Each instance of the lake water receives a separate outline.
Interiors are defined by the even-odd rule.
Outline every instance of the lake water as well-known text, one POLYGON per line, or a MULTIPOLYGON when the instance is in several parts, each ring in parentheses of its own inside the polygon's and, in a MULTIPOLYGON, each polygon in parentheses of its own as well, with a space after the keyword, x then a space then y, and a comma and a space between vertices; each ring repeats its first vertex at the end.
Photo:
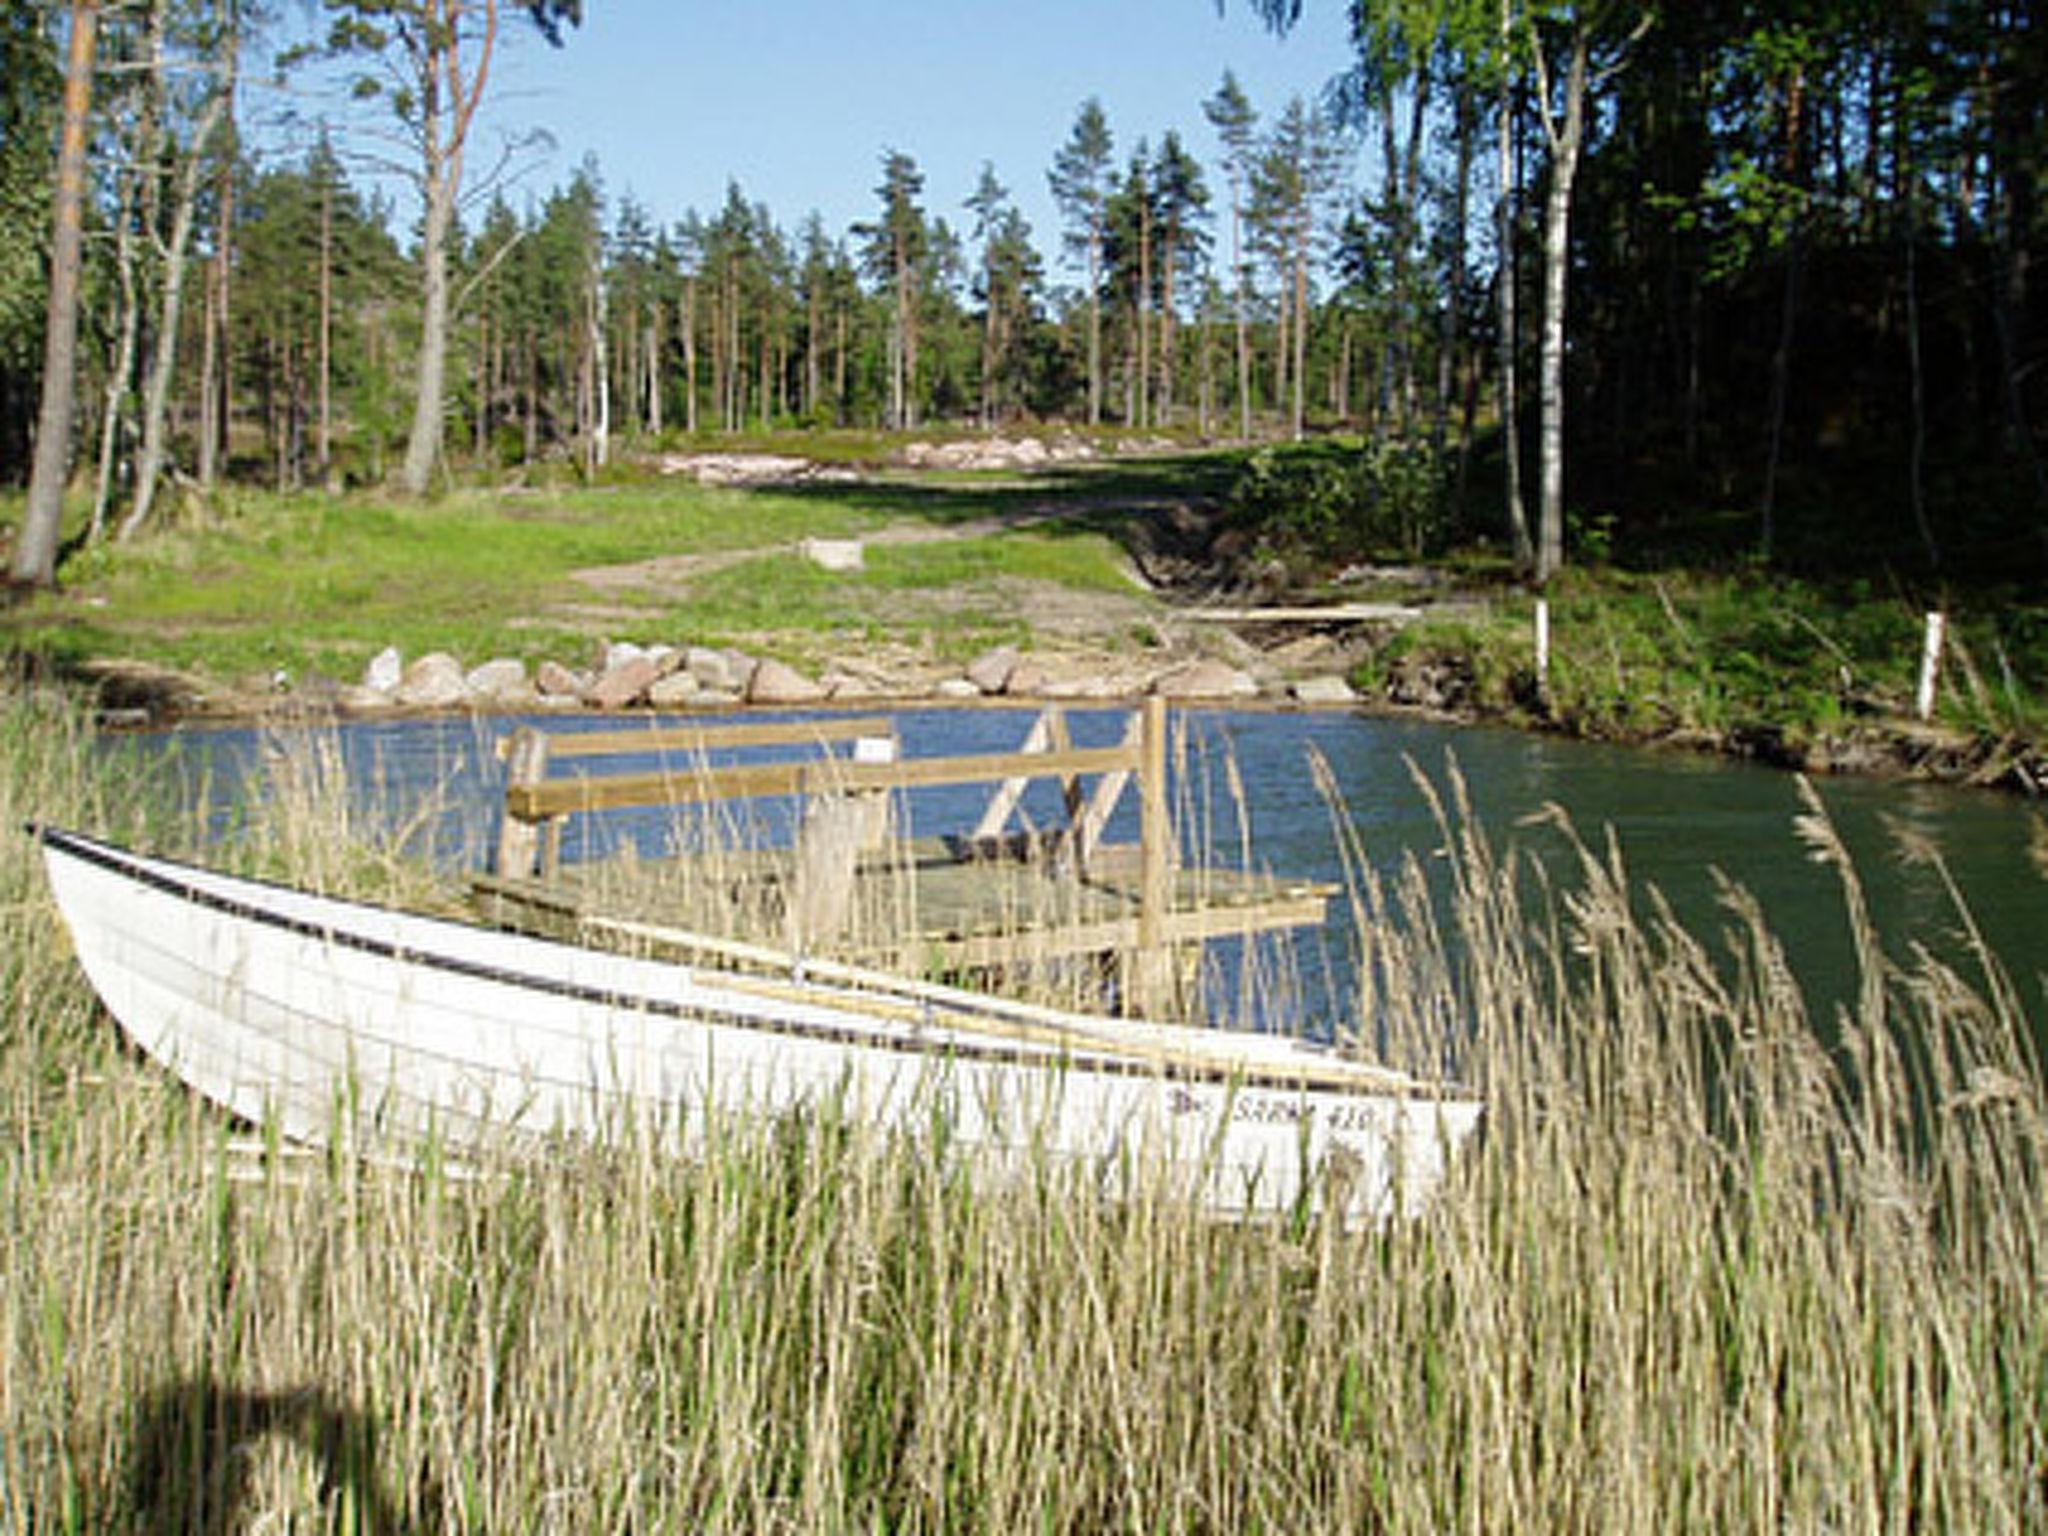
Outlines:
MULTIPOLYGON (((1548 804, 1561 807, 1590 842, 1613 831, 1634 881, 1661 890, 1690 929, 1709 941, 1730 922, 1718 901, 1717 871, 1757 896, 1814 1002, 1825 1008, 1852 984, 1847 922, 1837 873, 1811 860, 1793 825, 1803 808, 1791 775, 1720 759, 1578 743, 1496 729, 1336 714, 1194 710, 1174 717, 1185 732, 1174 791, 1184 843, 1233 864, 1247 844, 1254 864, 1282 874, 1341 881, 1344 871, 1330 809, 1309 768, 1312 751, 1326 760, 1370 864, 1391 873, 1410 855, 1441 870, 1443 836, 1414 772, 1446 787, 1452 762, 1493 845, 1537 860, 1569 883, 1573 864, 1561 832, 1526 820, 1548 804)), ((2048 1013, 2048 881, 2029 852, 2042 811, 1990 792, 1870 780, 1825 780, 1817 787, 1855 860, 1877 922, 1894 954, 1916 940, 1956 955, 1959 923, 1934 871, 1897 857, 1899 829, 1938 846, 2040 1025, 2048 1013)), ((504 785, 493 745, 517 719, 458 719, 346 723, 333 734, 356 801, 391 826, 417 825, 422 850, 451 870, 485 866, 504 785)), ((234 730, 185 730, 153 738, 208 799, 224 831, 260 773, 266 734, 234 730)), ((1028 730, 1033 711, 975 708, 894 711, 906 757, 1015 750, 1028 730)), ((1340 900, 1329 931, 1294 945, 1297 1011, 1343 1013, 1351 950, 1340 900)), ((566 860, 598 857, 629 839, 645 853, 661 853, 678 834, 674 813, 650 811, 572 819, 563 847, 566 860)), ((907 806, 913 833, 964 832, 977 818, 989 786, 915 791, 907 806)), ((1069 710, 1076 746, 1111 744, 1129 716, 1122 710, 1069 710)), ((788 838, 790 806, 759 802, 748 819, 748 835, 771 843, 788 838)), ((1054 786, 1035 784, 1023 812, 1043 826, 1058 819, 1054 786)), ((1112 840, 1136 840, 1136 796, 1128 794, 1108 832, 1112 840)), ((618 719, 545 717, 548 730, 618 729, 618 719)))

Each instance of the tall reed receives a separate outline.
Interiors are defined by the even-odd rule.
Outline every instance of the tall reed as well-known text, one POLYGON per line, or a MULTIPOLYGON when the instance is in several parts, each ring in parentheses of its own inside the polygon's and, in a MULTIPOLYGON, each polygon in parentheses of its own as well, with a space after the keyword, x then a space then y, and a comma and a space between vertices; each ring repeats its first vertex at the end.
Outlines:
MULTIPOLYGON (((1579 842, 1576 874, 1553 881, 1492 847, 1449 780, 1438 795, 1450 880, 1356 872, 1364 1003, 1373 1048, 1415 1065, 1454 1064, 1489 1100, 1487 1132, 1425 1216, 1378 1231, 1205 1223, 1164 1194, 1106 1208, 1056 1170, 998 1189, 821 1109, 784 1124, 722 1124, 699 1158, 666 1160, 632 1144, 450 1170, 293 1155, 222 1121, 120 1050, 73 969, 16 824, 32 815, 176 841, 132 766, 105 763, 66 711, 0 703, 1 896, 8 909, 0 1111, 0 1530, 974 1530, 2031 1529, 2048 1523, 2048 1107, 2029 1008, 2039 996, 1980 952, 1968 977, 1923 952, 1884 954, 1817 798, 1800 835, 1836 868, 1862 944, 1864 986, 1838 1019, 1811 1019, 1764 913, 1730 889, 1723 933, 1692 934, 1631 883, 1619 849, 1579 842)), ((336 813, 325 791, 291 803, 301 838, 336 813)), ((319 867, 338 881, 369 877, 346 860, 319 867)))

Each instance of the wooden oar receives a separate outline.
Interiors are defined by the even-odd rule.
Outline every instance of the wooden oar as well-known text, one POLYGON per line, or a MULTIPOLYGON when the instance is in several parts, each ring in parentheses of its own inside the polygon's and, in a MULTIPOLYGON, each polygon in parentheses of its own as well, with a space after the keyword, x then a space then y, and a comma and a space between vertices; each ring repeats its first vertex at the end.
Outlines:
MULTIPOLYGON (((830 960, 801 960, 785 951, 658 924, 614 917, 582 916, 578 925, 592 936, 636 942, 789 974, 793 977, 843 987, 940 1010, 970 1020, 966 1027, 1034 1044, 1096 1048, 1162 1066, 1233 1070, 1247 1077, 1348 1091, 1427 1092, 1427 1085, 1391 1069, 1334 1058, 1276 1061, 1234 1054, 1223 1040, 1191 1028, 1149 1023, 1125 1027, 1112 1020, 984 994, 830 960), (1156 1037, 1169 1031, 1182 1038, 1169 1043, 1156 1037)), ((898 1016, 915 1023, 924 1015, 906 1006, 898 1016)), ((773 995, 802 1000, 799 989, 777 990, 773 995)))

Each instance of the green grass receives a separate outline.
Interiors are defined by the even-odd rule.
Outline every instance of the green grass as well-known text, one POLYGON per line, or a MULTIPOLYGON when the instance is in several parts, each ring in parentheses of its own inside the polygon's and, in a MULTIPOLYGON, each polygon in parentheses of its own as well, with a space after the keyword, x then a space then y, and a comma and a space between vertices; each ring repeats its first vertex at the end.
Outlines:
POLYGON ((1013 486, 891 484, 753 491, 644 479, 592 488, 493 493, 469 490, 426 505, 357 497, 236 495, 208 524, 85 553, 63 571, 63 593, 10 612, 1 621, 15 646, 72 658, 125 655, 228 680, 276 669, 351 679, 387 643, 411 656, 442 648, 472 663, 494 654, 580 660, 598 636, 715 641, 736 634, 902 634, 921 611, 914 602, 897 621, 887 611, 894 598, 964 588, 986 594, 1002 579, 1051 582, 1089 592, 1124 587, 1112 544, 1102 533, 1058 525, 1038 532, 971 532, 943 545, 878 546, 864 576, 832 579, 786 553, 765 554, 719 570, 715 556, 790 547, 805 536, 852 537, 896 521, 942 525, 1021 509, 1026 494, 1013 486), (675 583, 598 590, 576 580, 576 571, 675 556, 714 557, 705 574, 675 583))
MULTIPOLYGON (((1789 985, 1765 916, 1732 892, 1718 950, 1662 919, 1603 852, 1554 890, 1498 855, 1452 804, 1442 829, 1453 881, 1409 875, 1354 889, 1365 972, 1396 1059, 1433 1061, 1454 1022, 1465 1072, 1489 1100, 1488 1128, 1427 1216, 1382 1230, 1203 1222, 1167 1197, 1104 1206, 1056 1175, 985 1189, 922 1146, 881 1141, 829 1111, 779 1125, 729 1124, 699 1158, 568 1148, 542 1160, 485 1159, 480 1176, 299 1155, 221 1119, 121 1048, 70 959, 19 822, 34 815, 177 847, 194 832, 139 763, 103 754, 69 705, 16 695, 0 703, 0 1017, 0 1530, 1275 1530, 2036 1530, 2048 1518, 2048 1091, 2027 1021, 2040 981, 1876 952, 1856 882, 1817 802, 1789 852, 1830 861, 1867 966, 1844 1049, 1824 1047, 1789 985)), ((316 751, 250 819, 245 861, 367 893, 412 876, 340 806, 316 751)))
MULTIPOLYGON (((1745 732, 1773 731, 1795 746, 1825 743, 1869 722, 1906 718, 1914 709, 1925 617, 1922 604, 1857 585, 1834 587, 1760 575, 1640 574, 1605 568, 1563 573, 1551 590, 1552 662, 1546 697, 1536 704, 1532 598, 1516 592, 1499 597, 1487 616, 1412 627, 1377 658, 1370 682, 1383 681, 1406 657, 1430 655, 1464 658, 1474 680, 1475 704, 1486 712, 1544 719, 1582 735, 1629 739, 1677 736, 1724 742, 1745 732)), ((1962 732, 2039 739, 2048 734, 2048 609, 1997 594, 1949 600, 1949 641, 1937 696, 1937 720, 1962 732)))

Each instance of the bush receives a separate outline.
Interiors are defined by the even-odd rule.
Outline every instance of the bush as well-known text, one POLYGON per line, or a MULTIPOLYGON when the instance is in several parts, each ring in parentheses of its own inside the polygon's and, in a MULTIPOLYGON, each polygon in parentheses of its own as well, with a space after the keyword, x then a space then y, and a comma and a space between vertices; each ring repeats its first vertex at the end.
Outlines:
POLYGON ((1229 494, 1228 503, 1235 522, 1256 532, 1269 552, 1285 560, 1320 563, 1378 553, 1414 559, 1439 549, 1448 533, 1447 480, 1441 455, 1426 442, 1387 442, 1355 450, 1264 448, 1252 454, 1229 494))

